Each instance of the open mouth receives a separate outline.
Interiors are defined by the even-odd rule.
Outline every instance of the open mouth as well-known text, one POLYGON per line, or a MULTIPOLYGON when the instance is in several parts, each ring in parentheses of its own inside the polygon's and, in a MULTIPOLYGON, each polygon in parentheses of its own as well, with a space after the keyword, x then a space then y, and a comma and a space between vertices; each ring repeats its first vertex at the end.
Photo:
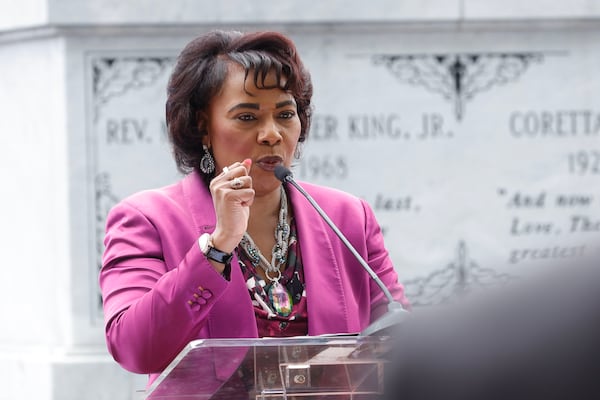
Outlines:
POLYGON ((259 166, 261 168, 268 171, 274 171, 275 167, 283 163, 283 159, 281 157, 277 156, 265 156, 267 157, 262 157, 257 160, 255 164, 259 166))

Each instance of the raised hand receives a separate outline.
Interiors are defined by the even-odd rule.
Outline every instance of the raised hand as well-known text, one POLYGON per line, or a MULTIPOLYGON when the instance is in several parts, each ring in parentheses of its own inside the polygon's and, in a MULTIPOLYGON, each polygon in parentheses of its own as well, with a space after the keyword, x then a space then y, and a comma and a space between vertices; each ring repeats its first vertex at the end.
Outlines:
POLYGON ((215 230, 212 235, 213 246, 224 252, 232 252, 238 244, 247 228, 250 208, 254 200, 255 192, 253 188, 252 179, 249 174, 252 163, 252 159, 245 159, 244 161, 235 163, 222 169, 224 170, 212 180, 210 184, 210 189, 216 214, 217 221, 215 230))

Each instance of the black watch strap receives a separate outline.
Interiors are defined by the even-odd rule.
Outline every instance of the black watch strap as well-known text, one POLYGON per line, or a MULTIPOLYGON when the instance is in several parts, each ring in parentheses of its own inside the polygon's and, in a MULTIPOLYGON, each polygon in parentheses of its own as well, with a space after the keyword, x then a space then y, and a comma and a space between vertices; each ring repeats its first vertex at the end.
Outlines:
POLYGON ((209 233, 205 233, 200 236, 198 243, 201 251, 205 256, 206 258, 226 265, 230 264, 233 254, 224 252, 214 247, 212 243, 212 238, 209 233))
POLYGON ((210 247, 205 255, 208 259, 227 265, 231 263, 231 258, 232 260, 233 254, 231 253, 226 253, 213 247, 210 247))

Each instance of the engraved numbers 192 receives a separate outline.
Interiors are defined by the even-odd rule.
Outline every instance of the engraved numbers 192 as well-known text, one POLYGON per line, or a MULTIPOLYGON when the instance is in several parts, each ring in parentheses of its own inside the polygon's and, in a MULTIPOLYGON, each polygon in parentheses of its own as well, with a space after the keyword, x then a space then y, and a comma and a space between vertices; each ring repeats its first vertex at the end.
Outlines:
POLYGON ((568 172, 571 174, 583 175, 600 174, 600 151, 592 150, 581 150, 568 154, 568 172))

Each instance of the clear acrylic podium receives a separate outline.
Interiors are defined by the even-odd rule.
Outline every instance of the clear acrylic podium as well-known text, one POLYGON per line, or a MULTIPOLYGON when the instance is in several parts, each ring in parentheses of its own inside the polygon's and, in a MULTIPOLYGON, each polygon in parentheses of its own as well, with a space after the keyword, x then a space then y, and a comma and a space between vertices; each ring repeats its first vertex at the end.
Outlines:
POLYGON ((185 348, 147 390, 145 400, 257 399, 274 400, 292 399, 371 400, 379 398, 383 393, 385 357, 388 353, 389 341, 384 337, 344 336, 320 336, 311 337, 244 339, 209 339, 190 342, 185 348))

